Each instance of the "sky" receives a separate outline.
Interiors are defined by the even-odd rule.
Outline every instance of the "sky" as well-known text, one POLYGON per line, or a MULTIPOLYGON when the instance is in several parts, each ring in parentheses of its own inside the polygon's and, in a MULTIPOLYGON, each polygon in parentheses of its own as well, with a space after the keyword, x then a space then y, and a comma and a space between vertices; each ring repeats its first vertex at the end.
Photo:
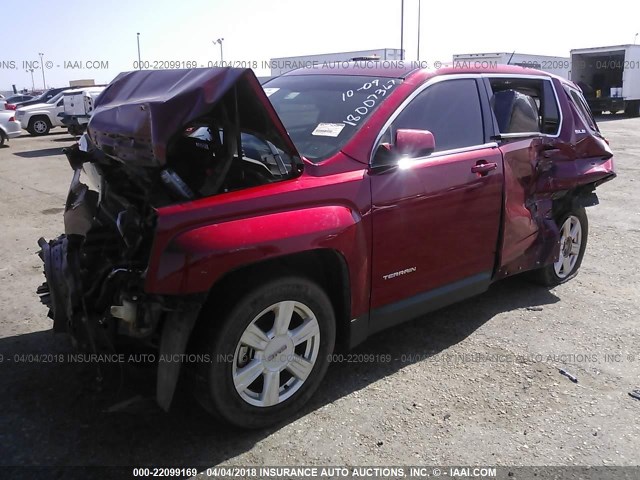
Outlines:
MULTIPOLYGON (((36 68, 33 75, 34 86, 41 90, 43 82, 39 53, 43 54, 46 87, 66 86, 70 80, 95 79, 97 83, 107 83, 120 72, 135 69, 138 56, 136 34, 140 33, 141 59, 150 62, 192 62, 199 66, 220 60, 220 46, 211 42, 223 37, 224 60, 256 62, 256 75, 270 75, 261 63, 277 57, 386 48, 400 48, 400 24, 401 0, 271 0, 267 1, 251 0, 112 0, 101 2, 66 0, 62 2, 31 0, 18 8, 13 0, 0 0, 0 17, 2 21, 0 47, 0 91, 10 90, 12 83, 19 89, 32 87, 32 79, 25 62, 32 62, 36 68), (85 68, 87 60, 93 62, 94 69, 85 68)), ((543 0, 523 3, 501 0, 488 2, 405 0, 404 46, 407 60, 416 60, 418 16, 418 1, 422 2, 420 54, 423 61, 450 61, 453 53, 514 52, 567 57, 572 48, 630 44, 640 29, 640 2, 617 2, 618 7, 589 0, 570 2, 543 0)))

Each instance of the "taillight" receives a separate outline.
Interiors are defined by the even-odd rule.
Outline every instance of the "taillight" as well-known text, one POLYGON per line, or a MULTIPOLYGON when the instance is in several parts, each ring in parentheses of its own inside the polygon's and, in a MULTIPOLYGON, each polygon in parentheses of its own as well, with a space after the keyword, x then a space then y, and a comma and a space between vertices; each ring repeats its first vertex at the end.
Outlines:
POLYGON ((5 109, 8 110, 16 110, 16 105, 12 104, 7 104, 9 103, 5 104, 5 109))
POLYGON ((11 116, 13 117, 10 117, 8 121, 10 122, 15 121, 15 116, 11 116))

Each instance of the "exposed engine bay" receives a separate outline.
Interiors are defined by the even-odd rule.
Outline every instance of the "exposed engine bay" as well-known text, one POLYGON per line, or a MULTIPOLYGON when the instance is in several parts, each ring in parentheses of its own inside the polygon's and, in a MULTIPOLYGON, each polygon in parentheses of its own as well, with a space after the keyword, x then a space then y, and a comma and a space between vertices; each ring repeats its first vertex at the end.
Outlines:
MULTIPOLYGON (((64 214, 64 234, 51 241, 38 240, 46 281, 36 290, 41 300, 48 308, 55 332, 68 333, 79 347, 93 353, 117 350, 120 339, 133 336, 142 345, 160 349, 162 325, 173 315, 185 319, 183 323, 192 325, 204 298, 148 294, 143 290, 154 234, 157 208, 250 187, 260 186, 296 176, 300 171, 300 159, 287 150, 270 130, 269 113, 255 101, 239 100, 238 96, 253 84, 245 76, 211 99, 203 113, 187 109, 173 117, 177 127, 168 138, 154 136, 152 126, 157 124, 161 115, 151 115, 142 122, 133 115, 132 122, 137 128, 134 139, 130 132, 122 135, 107 126, 109 116, 115 111, 122 126, 122 108, 131 108, 131 101, 123 106, 116 98, 101 96, 88 130, 78 143, 64 150, 73 172, 64 214), (144 144, 156 153, 161 142, 163 155, 132 155, 144 144), (247 104, 255 110, 247 110, 247 104)), ((148 100, 132 112, 153 110, 148 100)), ((184 349, 184 345, 175 345, 175 340, 164 340, 168 348, 184 349)), ((117 78, 105 93, 118 84, 117 78)))

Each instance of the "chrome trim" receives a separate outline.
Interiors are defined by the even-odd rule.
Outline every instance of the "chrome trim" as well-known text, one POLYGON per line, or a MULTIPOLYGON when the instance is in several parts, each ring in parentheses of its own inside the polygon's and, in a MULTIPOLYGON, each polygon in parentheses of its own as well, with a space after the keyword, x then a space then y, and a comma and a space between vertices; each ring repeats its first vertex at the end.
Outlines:
POLYGON ((548 81, 551 85, 552 90, 554 93, 559 114, 559 120, 557 133, 553 135, 540 132, 520 132, 513 134, 499 134, 501 137, 510 138, 514 137, 535 135, 550 138, 558 138, 562 130, 564 118, 562 108, 557 91, 551 77, 543 75, 508 74, 502 73, 484 73, 479 75, 483 78, 523 78, 528 79, 548 81))
MULTIPOLYGON (((507 74, 503 73, 471 73, 469 74, 464 74, 442 75, 433 77, 413 91, 391 115, 385 123, 376 137, 369 159, 369 166, 373 165, 373 158, 382 136, 393 122, 412 100, 429 87, 434 84, 444 81, 462 79, 497 78, 523 78, 546 81, 550 82, 556 101, 560 117, 557 134, 553 135, 540 132, 523 132, 507 134, 498 134, 504 138, 514 138, 521 137, 540 136, 552 138, 558 138, 561 132, 564 119, 562 110, 557 91, 551 78, 543 75, 507 74)), ((484 144, 439 152, 437 152, 426 157, 421 157, 411 160, 420 160, 424 158, 433 158, 437 156, 448 154, 464 152, 489 147, 498 146, 496 142, 492 142, 484 144)), ((492 118, 495 119, 495 113, 491 111, 492 118)), ((478 95, 483 95, 480 91, 478 95)))
POLYGON ((456 149, 451 149, 433 153, 427 156, 412 158, 407 157, 399 159, 399 167, 402 169, 410 168, 432 159, 455 154, 464 153, 481 150, 489 148, 498 148, 498 142, 489 142, 484 144, 458 148, 456 149), (407 160, 404 163, 403 160, 407 160))

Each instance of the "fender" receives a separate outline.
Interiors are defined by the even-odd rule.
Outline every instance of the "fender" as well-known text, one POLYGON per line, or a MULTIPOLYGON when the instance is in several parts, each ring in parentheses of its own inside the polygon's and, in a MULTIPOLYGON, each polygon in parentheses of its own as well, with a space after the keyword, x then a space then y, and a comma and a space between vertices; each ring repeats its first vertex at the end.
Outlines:
MULTIPOLYGON (((351 285, 368 285, 368 271, 369 267, 368 240, 362 217, 356 212, 344 205, 326 205, 258 215, 254 217, 234 219, 192 228, 176 235, 165 246, 155 245, 160 251, 151 260, 145 282, 145 290, 150 293, 177 295, 184 295, 206 292, 227 273, 245 266, 269 259, 317 249, 332 249, 340 253, 346 260, 351 285)), ((361 288, 352 288, 352 311, 365 309, 368 304, 368 290, 361 288)))

